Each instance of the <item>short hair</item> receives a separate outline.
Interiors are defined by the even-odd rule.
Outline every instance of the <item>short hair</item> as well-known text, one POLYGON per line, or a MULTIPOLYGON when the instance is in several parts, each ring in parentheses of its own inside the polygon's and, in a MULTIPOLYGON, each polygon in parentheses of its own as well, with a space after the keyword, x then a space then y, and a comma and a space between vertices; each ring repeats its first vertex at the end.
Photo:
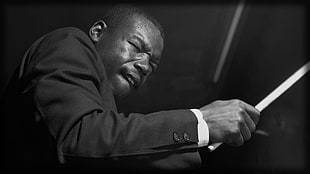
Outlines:
POLYGON ((131 19, 134 15, 137 15, 143 17, 153 23, 155 27, 159 30, 162 37, 164 39, 165 37, 163 29, 161 25, 155 18, 145 11, 144 11, 141 9, 131 5, 125 4, 121 4, 123 5, 119 5, 115 6, 108 11, 107 12, 103 18, 102 18, 110 28, 114 29, 127 20, 131 19))

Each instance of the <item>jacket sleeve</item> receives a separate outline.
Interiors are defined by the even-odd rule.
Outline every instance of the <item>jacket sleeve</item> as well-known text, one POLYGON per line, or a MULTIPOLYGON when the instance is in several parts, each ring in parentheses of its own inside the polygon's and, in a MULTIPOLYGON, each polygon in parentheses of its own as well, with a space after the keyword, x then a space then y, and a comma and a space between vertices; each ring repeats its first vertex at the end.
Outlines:
POLYGON ((166 168, 167 163, 163 162, 168 160, 174 167, 181 168, 200 165, 200 158, 197 149, 198 136, 197 135, 197 120, 191 111, 184 109, 158 112, 144 115, 144 114, 133 113, 128 115, 121 114, 117 112, 113 96, 107 84, 104 68, 99 68, 104 66, 99 59, 96 50, 86 35, 77 29, 68 28, 63 30, 57 30, 38 41, 35 46, 28 51, 27 57, 21 66, 20 75, 26 82, 24 93, 33 92, 33 98, 37 112, 36 116, 38 120, 43 120, 47 126, 52 136, 56 141, 57 145, 59 160, 64 164, 66 159, 70 159, 76 157, 80 157, 96 159, 106 159, 117 160, 130 158, 141 159, 148 162, 153 166, 166 168))

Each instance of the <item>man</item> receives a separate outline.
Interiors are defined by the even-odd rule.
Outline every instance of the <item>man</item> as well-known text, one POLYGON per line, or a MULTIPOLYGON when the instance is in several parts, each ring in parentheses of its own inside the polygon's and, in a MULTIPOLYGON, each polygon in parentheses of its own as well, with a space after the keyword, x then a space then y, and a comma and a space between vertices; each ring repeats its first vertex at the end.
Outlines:
POLYGON ((249 139, 258 122, 260 113, 253 107, 239 100, 217 101, 198 109, 183 109, 151 113, 146 115, 134 113, 127 115, 119 113, 115 104, 114 97, 122 97, 139 88, 153 71, 158 67, 164 44, 164 35, 160 24, 150 16, 136 8, 128 6, 121 6, 111 9, 103 19, 96 22, 90 29, 88 35, 76 28, 64 28, 53 31, 38 39, 27 51, 11 83, 5 100, 6 130, 7 166, 12 167, 35 168, 50 168, 55 169, 66 167, 70 169, 74 168, 99 169, 166 169, 171 170, 197 168, 201 162, 198 149, 211 143, 222 142, 232 145, 242 145, 244 141, 249 139))

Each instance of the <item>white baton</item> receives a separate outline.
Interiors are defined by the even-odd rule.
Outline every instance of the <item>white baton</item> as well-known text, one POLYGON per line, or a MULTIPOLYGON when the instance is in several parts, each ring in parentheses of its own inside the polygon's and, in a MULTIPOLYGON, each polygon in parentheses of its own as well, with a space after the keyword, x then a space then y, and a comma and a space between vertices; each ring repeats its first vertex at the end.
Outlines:
MULTIPOLYGON (((295 83, 303 76, 309 71, 310 67, 310 61, 303 66, 299 69, 287 79, 280 85, 274 90, 266 97, 258 103, 255 107, 255 108, 261 112, 262 111, 276 99, 282 94, 295 83)), ((213 144, 208 146, 208 149, 211 151, 215 150, 218 147, 223 143, 213 143, 213 144)))

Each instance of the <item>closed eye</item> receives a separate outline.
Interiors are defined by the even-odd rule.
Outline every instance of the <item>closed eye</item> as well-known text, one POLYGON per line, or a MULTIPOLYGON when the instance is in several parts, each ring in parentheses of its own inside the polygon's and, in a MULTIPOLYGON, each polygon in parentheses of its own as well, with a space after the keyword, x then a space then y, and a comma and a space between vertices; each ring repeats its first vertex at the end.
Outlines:
POLYGON ((152 55, 148 52, 150 51, 144 48, 145 47, 141 48, 134 43, 130 41, 127 42, 132 45, 138 52, 145 52, 150 58, 151 56, 152 55))
POLYGON ((135 44, 129 41, 127 42, 134 47, 138 52, 141 52, 141 48, 140 48, 135 44))

